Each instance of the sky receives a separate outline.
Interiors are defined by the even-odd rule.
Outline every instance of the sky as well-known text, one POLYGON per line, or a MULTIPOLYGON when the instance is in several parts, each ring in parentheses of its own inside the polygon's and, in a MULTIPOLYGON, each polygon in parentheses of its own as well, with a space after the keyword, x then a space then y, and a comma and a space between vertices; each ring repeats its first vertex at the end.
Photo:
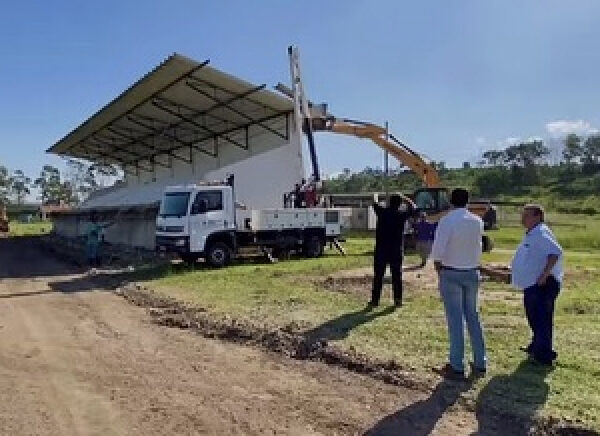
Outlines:
MULTIPOLYGON (((600 49, 600 0, 459 0, 451 1, 347 0, 338 2, 269 0, 243 1, 67 1, 37 2, 4 2, 0 19, 0 165, 23 170, 33 178, 45 163, 61 165, 61 160, 44 151, 175 51, 200 61, 210 59, 211 65, 257 84, 289 83, 288 44, 298 45, 306 93, 314 102, 326 102, 335 116, 390 124, 390 132, 427 157, 454 167, 475 159, 482 151, 539 136, 556 142, 569 131, 587 135, 600 129, 600 49)), ((322 133, 316 136, 320 166, 331 175, 346 167, 355 170, 383 165, 382 151, 368 142, 322 133)))

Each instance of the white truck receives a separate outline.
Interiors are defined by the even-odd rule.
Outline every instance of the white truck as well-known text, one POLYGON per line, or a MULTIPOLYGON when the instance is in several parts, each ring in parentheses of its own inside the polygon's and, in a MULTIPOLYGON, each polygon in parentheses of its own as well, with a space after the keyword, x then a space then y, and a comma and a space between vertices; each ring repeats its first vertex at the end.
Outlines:
POLYGON ((291 252, 296 252, 310 258, 322 256, 326 243, 334 244, 343 254, 343 250, 339 244, 342 227, 342 218, 339 210, 319 208, 289 208, 254 210, 247 210, 235 201, 232 177, 227 183, 214 183, 167 187, 162 198, 156 224, 156 250, 165 253, 177 253, 182 260, 192 263, 202 257, 212 266, 221 267, 230 263, 243 248, 251 247, 259 249, 268 257, 284 257, 291 252))

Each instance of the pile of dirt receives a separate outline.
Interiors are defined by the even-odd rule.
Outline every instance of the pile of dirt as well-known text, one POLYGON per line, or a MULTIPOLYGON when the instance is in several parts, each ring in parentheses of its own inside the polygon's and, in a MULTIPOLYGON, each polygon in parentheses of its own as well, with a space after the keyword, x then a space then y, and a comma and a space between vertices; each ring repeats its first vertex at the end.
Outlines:
POLYGON ((394 361, 381 361, 370 358, 353 350, 342 350, 323 339, 315 339, 298 331, 296 326, 291 324, 280 329, 276 329, 256 325, 249 321, 208 313, 203 308, 187 306, 176 300, 162 296, 138 284, 128 284, 118 288, 117 293, 135 305, 147 308, 154 322, 160 325, 192 330, 205 337, 212 338, 259 347, 265 350, 281 354, 294 359, 319 361, 327 364, 341 367, 357 373, 368 375, 389 384, 424 390, 429 390, 433 385, 434 379, 417 379, 414 373, 394 361))
MULTIPOLYGON (((373 278, 373 272, 371 267, 360 268, 340 271, 330 275, 323 279, 317 280, 315 284, 320 288, 329 291, 338 292, 362 296, 366 296, 370 295, 373 278)), ((408 265, 403 268, 402 279, 404 288, 408 293, 417 294, 438 294, 438 276, 433 266, 430 262, 426 267, 422 268, 417 266, 408 265)), ((487 264, 483 269, 481 274, 482 282, 506 282, 506 277, 510 275, 510 270, 508 266, 503 264, 487 264)), ((391 276, 387 275, 384 279, 384 286, 391 286, 391 276)))

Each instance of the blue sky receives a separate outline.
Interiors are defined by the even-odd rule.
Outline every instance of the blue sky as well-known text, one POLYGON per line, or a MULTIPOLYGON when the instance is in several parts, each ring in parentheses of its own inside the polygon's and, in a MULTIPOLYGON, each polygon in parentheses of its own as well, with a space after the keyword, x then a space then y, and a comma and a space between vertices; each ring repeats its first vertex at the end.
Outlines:
MULTIPOLYGON (((43 151, 174 51, 199 60, 210 59, 212 65, 258 84, 272 85, 289 79, 286 47, 291 43, 299 45, 305 85, 312 100, 327 102, 334 115, 390 124, 392 132, 428 157, 455 165, 474 158, 480 151, 524 137, 557 137, 570 130, 586 134, 600 127, 600 88, 597 80, 600 70, 600 0, 563 0, 349 1, 152 1, 106 1, 98 2, 64 1, 40 2, 5 2, 0 19, 0 164, 36 175, 43 164, 61 162, 43 151)), ((382 165, 381 151, 367 142, 321 134, 316 138, 321 165, 329 174, 347 167, 355 169, 382 165)))

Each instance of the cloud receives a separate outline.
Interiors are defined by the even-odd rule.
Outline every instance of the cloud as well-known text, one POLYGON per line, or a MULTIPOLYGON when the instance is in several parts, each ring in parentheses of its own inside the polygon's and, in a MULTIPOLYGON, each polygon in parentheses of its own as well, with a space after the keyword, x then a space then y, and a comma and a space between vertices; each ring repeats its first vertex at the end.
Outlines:
POLYGON ((591 126, 591 125, 588 121, 580 120, 558 120, 546 123, 546 131, 553 136, 564 136, 568 134, 573 133, 584 136, 599 133, 598 129, 591 126))

